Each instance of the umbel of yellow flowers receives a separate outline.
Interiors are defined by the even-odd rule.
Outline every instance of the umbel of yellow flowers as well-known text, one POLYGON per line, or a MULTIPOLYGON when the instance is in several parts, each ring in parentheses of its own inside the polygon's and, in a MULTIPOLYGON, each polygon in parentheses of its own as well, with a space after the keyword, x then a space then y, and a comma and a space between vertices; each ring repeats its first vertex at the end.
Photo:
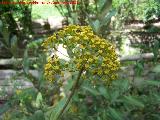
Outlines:
POLYGON ((115 79, 117 75, 116 76, 116 71, 119 69, 120 65, 117 54, 116 54, 114 46, 107 40, 99 37, 93 33, 91 27, 87 26, 70 25, 61 30, 53 34, 53 35, 43 42, 42 46, 46 52, 49 52, 50 50, 57 51, 58 46, 61 44, 62 46, 68 50, 70 60, 66 61, 65 65, 61 63, 61 61, 59 57, 55 55, 53 58, 49 57, 45 66, 45 75, 47 80, 51 81, 55 80, 55 76, 63 76, 64 72, 64 71, 68 70, 69 71, 78 71, 82 69, 83 69, 83 71, 91 76, 99 76, 108 82, 115 79))

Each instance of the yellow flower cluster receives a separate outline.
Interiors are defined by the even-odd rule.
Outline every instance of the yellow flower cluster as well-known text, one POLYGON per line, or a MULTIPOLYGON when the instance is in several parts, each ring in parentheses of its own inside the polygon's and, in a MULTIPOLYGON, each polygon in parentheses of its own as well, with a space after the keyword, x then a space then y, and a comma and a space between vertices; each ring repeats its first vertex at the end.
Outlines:
POLYGON ((57 74, 61 74, 60 73, 62 74, 60 69, 60 62, 57 56, 56 55, 53 61, 53 58, 49 58, 47 61, 47 64, 45 66, 45 75, 49 81, 53 81, 55 79, 55 75, 57 74))
MULTIPOLYGON (((63 44, 63 47, 67 49, 69 54, 70 59, 72 60, 67 63, 69 64, 73 64, 74 67, 75 65, 75 70, 77 71, 81 69, 83 69, 88 72, 91 74, 89 75, 106 76, 108 80, 112 80, 116 78, 116 71, 119 69, 120 65, 114 46, 111 43, 105 39, 101 38, 94 34, 91 28, 92 27, 86 26, 70 25, 61 30, 50 37, 45 41, 44 41, 42 45, 47 52, 48 50, 52 48, 56 51, 59 44, 63 44)), ((56 63, 55 64, 57 58, 52 59, 50 58, 45 66, 45 73, 46 77, 50 80, 53 80, 53 75, 56 74, 61 74, 60 64, 56 63)))

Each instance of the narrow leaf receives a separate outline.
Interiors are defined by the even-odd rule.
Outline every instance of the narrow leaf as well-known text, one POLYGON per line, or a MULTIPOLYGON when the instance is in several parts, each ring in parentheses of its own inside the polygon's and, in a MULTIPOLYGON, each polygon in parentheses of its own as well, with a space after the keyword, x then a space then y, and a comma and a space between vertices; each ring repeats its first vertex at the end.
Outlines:
POLYGON ((140 101, 132 96, 125 96, 124 99, 125 97, 125 102, 131 105, 137 106, 138 107, 142 107, 143 109, 144 105, 141 101, 140 101))
POLYGON ((112 108, 109 108, 110 118, 111 116, 112 120, 123 120, 121 115, 119 114, 121 113, 116 110, 112 108))
POLYGON ((96 96, 100 94, 99 93, 96 89, 94 89, 88 86, 83 86, 83 89, 87 91, 96 96))

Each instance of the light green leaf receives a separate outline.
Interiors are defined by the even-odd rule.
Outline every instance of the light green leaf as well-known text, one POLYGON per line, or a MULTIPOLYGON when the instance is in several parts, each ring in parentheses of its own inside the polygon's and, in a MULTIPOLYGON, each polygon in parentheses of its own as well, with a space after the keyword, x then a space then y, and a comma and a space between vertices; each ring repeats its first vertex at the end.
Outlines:
POLYGON ((36 106, 39 107, 41 106, 43 99, 42 94, 39 92, 36 99, 36 106))

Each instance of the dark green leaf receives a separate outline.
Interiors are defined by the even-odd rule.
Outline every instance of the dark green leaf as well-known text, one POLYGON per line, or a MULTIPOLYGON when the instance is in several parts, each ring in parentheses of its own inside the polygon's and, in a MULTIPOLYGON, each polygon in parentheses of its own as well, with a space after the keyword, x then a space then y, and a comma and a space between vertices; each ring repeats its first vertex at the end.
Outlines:
POLYGON ((92 25, 93 31, 95 31, 97 33, 99 33, 100 26, 100 22, 101 21, 97 20, 91 23, 94 23, 92 24, 93 26, 92 25))
POLYGON ((120 112, 112 108, 109 108, 109 112, 108 110, 109 114, 109 116, 110 116, 112 120, 123 120, 122 116, 121 116, 120 112))
POLYGON ((159 81, 153 80, 147 80, 144 82, 148 85, 160 86, 160 79, 159 81))
POLYGON ((37 110, 31 118, 31 120, 45 120, 45 118, 44 113, 40 110, 38 110, 38 112, 37 110))

